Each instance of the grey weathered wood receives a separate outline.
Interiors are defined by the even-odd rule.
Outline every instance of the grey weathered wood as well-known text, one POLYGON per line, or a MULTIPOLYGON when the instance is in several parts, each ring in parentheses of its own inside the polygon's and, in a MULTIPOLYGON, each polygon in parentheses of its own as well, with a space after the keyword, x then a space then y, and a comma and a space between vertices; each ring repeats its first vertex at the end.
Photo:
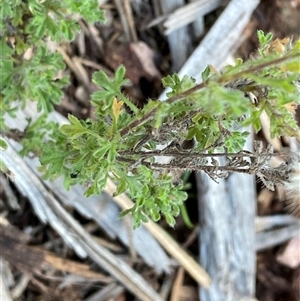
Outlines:
MULTIPOLYGON (((218 185, 204 174, 199 173, 197 177, 200 223, 200 265, 208 272, 212 279, 212 284, 209 289, 198 288, 201 301, 238 301, 242 299, 250 299, 254 296, 255 288, 255 239, 254 230, 255 206, 256 200, 254 192, 254 178, 250 176, 237 174, 231 175, 227 181, 221 179, 218 185)), ((259 0, 248 1, 244 0, 232 0, 206 36, 181 69, 179 73, 180 76, 189 75, 200 81, 202 72, 209 63, 219 69, 223 67, 228 59, 241 43, 242 31, 247 24, 253 11, 258 4, 259 0)), ((164 100, 166 91, 159 97, 164 100)), ((252 149, 250 140, 247 148, 252 149)))
POLYGON ((1 256, 0 258, 0 300, 3 301, 11 301, 13 300, 10 294, 8 287, 7 279, 6 278, 7 276, 5 272, 5 268, 7 264, 1 256))
POLYGON ((300 219, 290 215, 286 214, 277 214, 279 215, 265 216, 260 216, 256 217, 255 222, 256 233, 267 231, 273 228, 278 227, 284 227, 299 223, 300 219))
POLYGON ((209 63, 217 68, 222 68, 224 65, 227 59, 239 46, 243 40, 242 32, 248 23, 252 14, 252 13, 261 0, 232 0, 207 34, 196 49, 189 58, 181 69, 179 74, 183 76, 186 74, 193 76, 199 81, 201 78, 201 73, 209 63))
MULTIPOLYGON (((256 200, 255 195, 254 178, 247 175, 233 174, 226 180, 220 180, 218 185, 204 174, 199 173, 197 177, 200 223, 200 263, 212 278, 212 286, 207 290, 199 287, 199 294, 201 301, 238 301, 242 299, 252 299, 255 289, 255 239, 254 230, 255 206, 256 200)), ((223 67, 228 59, 238 47, 242 41, 242 32, 249 21, 253 11, 259 4, 260 0, 232 0, 206 36, 181 69, 179 73, 180 76, 189 75, 200 81, 202 72, 209 63, 219 69, 223 67)), ((248 140, 248 149, 252 149, 250 140, 248 140)), ((159 98, 165 99, 166 91, 159 98)))
MULTIPOLYGON (((187 75, 194 77, 197 81, 201 81, 201 74, 208 64, 213 65, 216 69, 221 69, 239 46, 240 46, 244 39, 243 33, 242 32, 246 25, 247 25, 253 11, 257 6, 261 0, 232 0, 207 34, 182 67, 179 72, 180 77, 187 75)), ((160 96, 160 99, 166 99, 167 88, 160 96)))
MULTIPOLYGON (((231 174, 227 180, 220 179, 219 184, 214 182, 205 174, 199 173, 197 178, 200 230, 199 239, 200 263, 212 278, 212 285, 206 290, 199 287, 199 293, 201 301, 237 301, 243 298, 250 298, 254 296, 255 288, 255 235, 254 230, 255 208, 255 192, 254 177, 242 174, 231 174)), ((251 142, 249 139, 248 146, 251 142)))
POLYGON ((84 300, 86 301, 90 301, 109 300, 113 300, 118 299, 118 296, 122 294, 124 292, 124 288, 121 286, 115 283, 110 283, 112 284, 109 284, 86 299, 84 300))
POLYGON ((0 177, 0 185, 4 188, 2 188, 6 197, 7 202, 10 208, 14 210, 19 210, 20 208, 17 198, 14 193, 9 184, 9 182, 7 178, 1 172, 0 177))
MULTIPOLYGON (((168 39, 171 57, 172 67, 173 71, 178 71, 182 66, 188 57, 190 53, 191 45, 191 38, 187 27, 182 27, 173 32, 168 35, 168 39)), ((168 14, 172 12, 177 8, 182 6, 185 4, 184 0, 171 0, 173 1, 165 0, 160 0, 159 3, 161 8, 162 14, 168 14)))
MULTIPOLYGON (((29 275, 25 274, 23 274, 18 281, 18 282, 10 291, 11 295, 13 299, 14 300, 18 299, 23 296, 23 294, 27 287, 30 281, 31 280, 29 275)), ((0 299, 1 301, 1 297, 0 299)))
MULTIPOLYGON (((211 0, 203 0, 202 2, 209 6, 209 10, 202 14, 203 16, 203 17, 197 17, 197 19, 192 23, 194 34, 194 38, 198 39, 203 35, 205 27, 204 27, 204 15, 209 12, 217 8, 223 1, 224 0, 209 1, 211 0), (216 4, 217 6, 214 5, 216 4)), ((189 0, 189 2, 197 2, 200 0, 189 0)))
POLYGON ((177 9, 172 13, 168 15, 167 20, 163 23, 166 29, 165 34, 169 34, 175 30, 184 26, 185 26, 194 21, 193 27, 196 32, 203 33, 204 29, 203 17, 207 14, 221 5, 224 0, 193 0, 188 4, 183 6, 177 9))
POLYGON ((256 237, 256 245, 255 247, 256 251, 261 251, 281 244, 295 237, 300 236, 300 223, 298 222, 281 228, 268 231, 264 231, 257 234, 256 237))

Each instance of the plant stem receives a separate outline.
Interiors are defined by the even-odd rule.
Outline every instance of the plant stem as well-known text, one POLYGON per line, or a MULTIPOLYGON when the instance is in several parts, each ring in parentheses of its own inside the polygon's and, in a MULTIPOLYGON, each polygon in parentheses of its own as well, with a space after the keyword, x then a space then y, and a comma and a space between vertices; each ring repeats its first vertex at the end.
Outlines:
POLYGON ((201 158, 214 157, 221 157, 225 156, 230 157, 244 157, 253 158, 269 156, 276 155, 276 156, 280 154, 276 153, 263 153, 257 154, 248 152, 230 153, 211 153, 213 154, 205 153, 196 153, 177 151, 171 152, 173 151, 166 152, 159 150, 158 151, 140 152, 123 151, 118 153, 122 156, 130 156, 137 155, 141 157, 141 158, 145 157, 158 156, 156 157, 163 156, 176 156, 176 157, 180 156, 197 157, 201 158))
MULTIPOLYGON (((236 74, 221 76, 217 79, 216 78, 216 83, 220 84, 235 80, 249 73, 253 73, 267 67, 270 67, 295 58, 300 58, 299 53, 294 55, 289 55, 272 60, 261 64, 257 66, 250 67, 247 69, 236 73, 236 74)), ((120 133, 121 137, 125 136, 135 128, 145 123, 150 119, 154 117, 157 111, 157 108, 153 108, 153 109, 140 119, 134 121, 126 127, 121 130, 120 133)), ((209 80, 205 82, 197 84, 193 87, 179 94, 173 96, 166 100, 170 104, 183 99, 187 97, 193 93, 204 88, 209 80)))

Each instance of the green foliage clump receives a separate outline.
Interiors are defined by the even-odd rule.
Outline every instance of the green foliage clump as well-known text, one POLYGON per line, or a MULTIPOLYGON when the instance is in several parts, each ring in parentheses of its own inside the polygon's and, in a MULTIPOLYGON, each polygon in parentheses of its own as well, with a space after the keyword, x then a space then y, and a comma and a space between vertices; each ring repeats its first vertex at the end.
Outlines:
POLYGON ((243 163, 242 168, 231 158, 226 166, 219 166, 214 159, 211 164, 207 157, 221 152, 225 156, 229 154, 238 155, 242 150, 249 132, 240 130, 248 125, 254 125, 256 131, 260 130, 259 116, 264 110, 270 117, 272 137, 286 133, 293 135, 298 134, 297 126, 286 104, 297 100, 298 91, 296 85, 299 75, 299 70, 294 70, 294 62, 299 59, 300 41, 293 46, 285 47, 282 52, 268 50, 267 54, 260 54, 255 58, 246 62, 237 59, 235 66, 227 66, 222 74, 210 66, 203 72, 204 83, 197 84, 194 79, 186 76, 181 79, 175 74, 162 79, 164 86, 171 89, 165 102, 151 100, 142 109, 138 110, 120 90, 125 82, 125 70, 122 66, 116 71, 115 79, 111 80, 101 71, 94 74, 93 81, 103 89, 92 94, 92 102, 95 108, 97 121, 80 121, 73 116, 69 116, 70 124, 62 126, 60 139, 50 142, 46 147, 41 159, 42 164, 47 166, 47 176, 65 175, 66 184, 82 183, 89 184, 85 195, 99 194, 105 186, 109 178, 117 184, 116 195, 126 191, 135 201, 134 207, 124 212, 122 216, 130 212, 134 216, 135 227, 150 218, 156 221, 163 215, 172 227, 175 222, 174 217, 179 214, 181 204, 187 196, 181 183, 174 185, 170 171, 183 170, 204 170, 215 180, 232 171, 241 171, 251 173, 249 162, 243 163), (181 147, 182 141, 195 139, 195 146, 191 149, 186 150, 181 147), (173 157, 168 163, 158 163, 157 157, 173 157), (164 145, 163 150, 157 150, 157 145, 164 145), (125 106, 130 107, 131 113, 125 106))
MULTIPOLYGON (((66 188, 79 183, 86 186, 86 196, 96 195, 101 193, 109 179, 118 185, 115 195, 125 192, 135 201, 135 205, 121 215, 132 213, 135 228, 150 218, 156 222, 163 216, 170 226, 174 226, 176 218, 187 195, 180 179, 173 179, 180 170, 203 170, 214 180, 224 177, 230 172, 257 173, 268 182, 262 168, 265 163, 264 156, 271 156, 259 148, 253 153, 242 151, 249 132, 243 128, 252 125, 256 131, 260 130, 260 115, 264 112, 269 115, 272 137, 288 134, 299 138, 299 132, 291 109, 299 100, 299 91, 297 87, 299 76, 300 40, 293 45, 288 39, 274 41, 271 34, 258 33, 260 46, 255 57, 245 62, 237 58, 235 66, 227 66, 221 73, 209 65, 202 73, 202 84, 187 76, 180 78, 176 74, 168 76, 162 80, 164 86, 170 90, 165 101, 151 100, 141 109, 137 108, 122 91, 122 86, 126 83, 124 66, 119 66, 112 81, 102 70, 93 74, 93 81, 100 88, 91 97, 95 112, 95 120, 80 120, 69 114, 70 123, 60 127, 55 123, 46 121, 47 115, 59 101, 62 95, 62 89, 68 82, 67 77, 57 78, 57 72, 65 68, 62 57, 57 53, 48 51, 46 44, 47 39, 59 42, 72 40, 78 28, 75 16, 80 16, 90 22, 103 21, 103 12, 97 9, 97 1, 42 1, 32 0, 24 1, 12 0, 0 4, 0 15, 7 16, 0 21, 1 62, 2 76, 0 80, 0 102, 2 111, 13 116, 20 104, 24 107, 27 100, 35 101, 42 115, 34 124, 28 119, 28 125, 23 135, 23 155, 32 152, 40 156, 45 178, 53 179, 63 175, 66 188), (221 166, 215 157, 226 157, 226 164, 221 166), (29 49, 33 52, 29 59, 25 54, 29 49), (192 147, 185 147, 187 141, 192 143, 192 147), (45 136, 49 142, 44 143, 45 136)), ((10 136, 3 115, 0 120, 0 128, 3 135, 10 136)), ((0 140, 1 149, 6 145, 0 140)))
MULTIPOLYGON (((27 100, 37 101, 38 110, 46 115, 53 110, 53 105, 58 104, 63 95, 62 88, 68 84, 69 80, 67 77, 57 78, 58 71, 65 68, 62 56, 56 52, 50 52, 47 48, 46 44, 49 39, 58 43, 65 41, 71 41, 80 29, 74 16, 79 15, 89 22, 104 21, 103 16, 103 11, 98 10, 98 0, 84 1, 72 1, 68 0, 64 1, 50 0, 41 1, 33 0, 24 1, 20 0, 10 0, 0 2, 0 14, 1 18, 0 23, 0 67, 1 71, 0 84, 0 106, 1 112, 9 113, 12 117, 20 105, 24 108, 27 100)), ((4 120, 4 114, 0 115, 0 131, 7 130, 4 120)))

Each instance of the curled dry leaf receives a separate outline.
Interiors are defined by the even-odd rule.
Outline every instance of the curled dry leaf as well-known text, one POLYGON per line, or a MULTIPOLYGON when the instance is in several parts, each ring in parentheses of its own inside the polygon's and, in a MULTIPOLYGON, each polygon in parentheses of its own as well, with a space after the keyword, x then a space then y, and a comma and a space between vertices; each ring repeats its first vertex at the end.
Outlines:
POLYGON ((297 268, 300 264, 300 251, 299 253, 300 247, 300 236, 294 238, 288 242, 288 243, 285 247, 282 253, 277 256, 277 261, 282 264, 289 267, 290 268, 297 268))
POLYGON ((136 43, 113 43, 108 45, 106 51, 107 55, 105 59, 107 64, 114 70, 122 63, 126 68, 126 77, 131 80, 133 84, 139 84, 142 77, 143 78, 150 82, 161 79, 161 75, 155 64, 156 54, 148 45, 142 42, 138 42, 136 43))

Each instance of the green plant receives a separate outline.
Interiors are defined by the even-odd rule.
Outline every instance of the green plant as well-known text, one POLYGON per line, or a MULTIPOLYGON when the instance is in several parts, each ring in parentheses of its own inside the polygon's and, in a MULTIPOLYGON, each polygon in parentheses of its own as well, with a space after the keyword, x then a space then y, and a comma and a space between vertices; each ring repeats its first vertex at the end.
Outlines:
MULTIPOLYGON (((47 0, 43 1, 31 0, 26 1, 18 0, 10 0, 0 2, 0 13, 1 17, 0 26, 0 67, 1 71, 0 84, 0 97, 1 111, 14 116, 16 111, 20 106, 24 108, 27 100, 36 101, 38 110, 46 115, 53 110, 53 105, 60 103, 60 100, 63 95, 62 88, 68 84, 69 80, 67 77, 57 78, 57 74, 59 70, 63 70, 65 66, 61 55, 56 52, 50 52, 47 48, 46 43, 49 39, 58 43, 65 41, 71 41, 80 28, 77 23, 76 16, 80 15, 89 22, 104 21, 103 16, 103 11, 98 9, 98 1, 94 0, 88 1, 68 1, 47 0), (32 55, 28 55, 31 50, 32 55)), ((1 131, 7 130, 5 123, 3 114, 0 118, 0 127, 1 131)))
MULTIPOLYGON (((53 110, 53 104, 59 104, 63 95, 62 88, 69 83, 68 77, 58 78, 58 71, 66 68, 61 55, 56 52, 49 51, 47 47, 47 41, 51 40, 59 43, 63 41, 71 41, 80 28, 77 23, 77 18, 82 17, 89 22, 104 21, 103 11, 99 10, 97 0, 85 1, 68 1, 47 0, 43 1, 31 0, 8 0, 0 2, 0 68, 1 72, 0 81, 0 109, 2 113, 0 117, 0 128, 1 134, 19 141, 23 141, 23 155, 33 152, 39 154, 45 135, 49 132, 58 131, 58 125, 46 121, 49 112, 53 110), (36 101, 38 110, 42 115, 36 122, 29 120, 25 133, 8 127, 5 122, 5 113, 15 118, 16 110, 25 108, 27 100, 36 101)), ((0 139, 1 149, 6 149, 6 142, 0 139)), ((6 167, 0 163, 1 170, 5 171, 6 167)))
MULTIPOLYGON (((59 41, 72 38, 72 32, 77 29, 72 13, 79 13, 89 21, 101 20, 103 14, 96 11, 93 17, 84 4, 75 4, 71 1, 60 2, 52 1, 37 2, 28 0, 26 4, 21 1, 11 1, 6 5, 2 5, 1 10, 7 17, 1 24, 1 42, 3 47, 1 65, 4 75, 1 80, 1 103, 3 111, 12 115, 17 106, 12 100, 24 103, 26 99, 36 100, 38 108, 46 114, 33 124, 29 123, 25 133, 18 133, 17 137, 24 141, 23 156, 30 151, 39 156, 46 178, 52 179, 63 175, 66 188, 78 183, 87 185, 86 196, 100 194, 109 178, 117 184, 115 195, 125 192, 135 201, 135 205, 120 215, 132 213, 135 228, 150 218, 157 222, 163 215, 172 227, 187 195, 182 182, 178 180, 174 183, 173 170, 203 170, 214 180, 225 177, 232 171, 258 175, 270 189, 275 183, 286 181, 288 166, 284 165, 277 169, 269 169, 266 164, 272 155, 271 149, 263 150, 258 142, 254 152, 242 151, 249 133, 242 128, 252 125, 256 132, 260 130, 259 117, 264 110, 270 119, 272 137, 284 134, 299 137, 299 131, 290 108, 299 98, 297 86, 299 75, 300 41, 292 45, 289 40, 272 40, 272 35, 258 31, 260 46, 256 57, 245 62, 237 58, 235 66, 228 66, 220 73, 209 65, 202 73, 202 84, 185 75, 181 80, 176 74, 163 78, 163 86, 171 88, 166 101, 151 100, 140 110, 121 91, 125 81, 125 68, 120 65, 112 81, 102 70, 93 74, 93 81, 100 88, 92 96, 96 120, 80 120, 69 114, 70 124, 60 127, 53 123, 46 123, 45 117, 52 108, 52 103, 58 103, 61 93, 61 87, 67 83, 67 78, 55 80, 56 72, 64 67, 59 54, 48 52, 43 42, 46 36, 59 41), (24 60, 24 52, 30 47, 34 48, 34 54, 30 60, 24 60), (64 20, 63 25, 58 22, 54 24, 50 10, 60 20, 64 20), (219 164, 215 157, 224 157, 227 162, 223 165, 219 164), (185 141, 193 142, 193 148, 185 148, 185 141), (46 143, 42 143, 46 133, 50 140, 46 143), (14 36, 15 45, 11 45, 11 36, 14 36), (53 24, 51 30, 45 24, 53 24), (43 83, 37 80, 43 75, 43 83), (41 70, 37 75, 32 70, 41 70)), ((13 137, 16 131, 6 127, 2 117, 1 130, 3 135, 13 137)))

